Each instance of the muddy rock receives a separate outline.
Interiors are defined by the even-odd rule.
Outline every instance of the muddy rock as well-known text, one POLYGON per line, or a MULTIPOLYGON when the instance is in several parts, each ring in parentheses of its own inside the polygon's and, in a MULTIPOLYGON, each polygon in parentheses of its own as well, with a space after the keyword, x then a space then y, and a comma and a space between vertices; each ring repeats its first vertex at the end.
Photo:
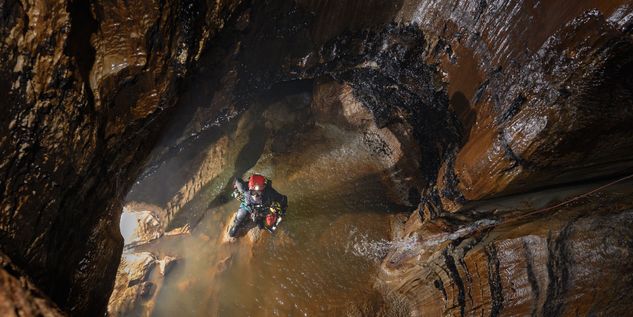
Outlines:
POLYGON ((175 257, 165 256, 161 259, 149 252, 142 252, 126 251, 123 256, 117 273, 115 287, 108 304, 108 314, 112 316, 149 316, 154 306, 156 296, 159 291, 165 277, 176 264, 177 260, 175 257))
MULTIPOLYGON (((181 132, 156 152, 157 173, 148 176, 146 184, 169 178, 169 164, 183 159, 194 167, 181 173, 168 197, 185 198, 172 206, 187 219, 201 197, 221 197, 215 188, 227 188, 227 177, 196 174, 195 169, 211 162, 223 168, 239 167, 236 174, 252 171, 299 181, 307 172, 331 174, 323 162, 331 162, 319 142, 335 144, 342 134, 350 141, 359 136, 371 156, 356 155, 342 170, 355 171, 341 177, 342 192, 365 171, 382 176, 393 190, 394 202, 419 206, 396 236, 404 242, 384 260, 384 293, 398 301, 397 307, 413 314, 444 315, 493 314, 556 314, 580 304, 575 293, 560 289, 567 267, 549 250, 570 224, 578 225, 573 216, 562 211, 546 232, 542 227, 552 219, 535 217, 520 220, 500 219, 494 211, 472 213, 468 206, 483 200, 622 174, 632 167, 631 130, 626 124, 631 118, 631 44, 630 9, 623 0, 605 4, 587 0, 562 9, 559 4, 542 4, 457 0, 444 3, 415 0, 385 4, 380 13, 356 14, 334 22, 336 15, 362 10, 356 1, 342 3, 299 1, 297 6, 284 1, 265 7, 255 5, 236 22, 225 49, 214 49, 208 58, 225 69, 218 74, 206 68, 197 75, 210 88, 221 77, 227 85, 204 91, 205 101, 194 101, 198 106, 180 126, 181 132), (210 150, 223 144, 226 135, 208 128, 223 118, 238 118, 234 124, 240 135, 249 135, 242 157, 228 155, 230 163, 187 156, 195 147, 210 150), (508 275, 509 267, 523 265, 525 270, 508 275), (528 281, 522 286, 511 284, 528 281)), ((593 229, 596 222, 573 228, 576 232, 593 229)), ((587 269, 589 263, 580 261, 573 270, 587 269)), ((580 236, 564 243, 583 244, 580 236)), ((605 260, 604 266, 614 270, 618 265, 605 260)), ((227 137, 231 146, 235 146, 235 136, 227 137)), ((598 196, 587 202, 600 205, 598 196)), ((347 149, 358 144, 342 142, 347 149)), ((372 0, 368 8, 381 7, 372 0)), ((190 86, 193 92, 203 84, 190 86)), ((606 245, 594 245, 596 251, 606 245)))
POLYGON ((415 138, 411 135, 412 127, 407 123, 394 124, 389 127, 378 128, 372 112, 354 95, 354 89, 348 84, 339 84, 333 81, 323 81, 315 83, 311 106, 313 119, 317 125, 335 125, 362 136, 362 142, 372 154, 372 160, 382 166, 381 177, 392 191, 390 195, 394 202, 404 205, 417 205, 417 201, 409 196, 410 191, 421 186, 417 179, 405 176, 416 175, 419 169, 420 154, 415 138))
MULTIPOLYGON (((624 3, 583 2, 568 6, 554 21, 546 18, 558 5, 550 4, 534 7, 523 1, 501 4, 484 1, 454 1, 439 4, 428 1, 405 1, 398 19, 419 23, 428 40, 428 60, 437 62, 446 82, 450 108, 459 120, 461 141, 438 164, 437 175, 428 187, 423 188, 421 204, 402 231, 400 239, 413 238, 417 243, 400 248, 384 259, 383 266, 387 288, 407 297, 412 312, 419 315, 530 315, 623 314, 626 306, 602 304, 621 297, 611 291, 628 287, 597 272, 615 272, 625 280, 630 264, 621 254, 628 253, 628 235, 613 227, 616 223, 628 221, 630 210, 627 198, 619 196, 592 196, 577 204, 535 215, 498 219, 498 212, 471 213, 472 202, 568 183, 620 175, 631 171, 631 130, 624 122, 630 120, 632 106, 630 96, 631 48, 630 8, 624 3), (544 22, 533 24, 538 31, 521 23, 527 19, 544 22), (610 240, 621 234, 623 241, 612 246, 610 240), (617 256, 603 256, 607 249, 616 251, 617 256), (611 226, 613 232, 603 232, 611 226)), ((525 209, 514 214, 528 213, 525 209)))
POLYGON ((500 4, 483 1, 451 1, 439 4, 428 1, 405 1, 397 19, 418 23, 427 36, 429 60, 438 62, 445 76, 451 108, 460 120, 462 132, 462 145, 438 173, 438 195, 442 198, 444 210, 456 211, 464 200, 476 200, 605 175, 616 174, 631 167, 629 128, 623 123, 630 119, 630 90, 625 83, 630 83, 631 50, 629 6, 623 1, 615 1, 608 4, 595 1, 580 2, 561 10, 558 4, 540 4, 534 7, 526 1, 500 4), (550 17, 550 12, 560 12, 555 20, 550 17), (526 26, 523 22, 528 20, 534 21, 526 26))

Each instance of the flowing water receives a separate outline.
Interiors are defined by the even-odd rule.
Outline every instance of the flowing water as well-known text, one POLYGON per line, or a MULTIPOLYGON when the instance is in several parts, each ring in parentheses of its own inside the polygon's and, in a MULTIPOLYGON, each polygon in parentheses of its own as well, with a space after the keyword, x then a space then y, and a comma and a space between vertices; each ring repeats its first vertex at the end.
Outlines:
POLYGON ((360 136, 332 129, 322 132, 325 139, 299 153, 272 155, 264 153, 252 170, 273 177, 273 186, 280 192, 288 196, 289 206, 286 217, 274 235, 254 229, 238 239, 230 240, 225 232, 239 203, 232 201, 205 211, 205 216, 188 236, 166 237, 138 249, 151 251, 156 254, 174 256, 181 259, 159 288, 152 316, 336 316, 370 312, 381 299, 373 284, 379 261, 392 246, 389 241, 390 222, 395 212, 403 210, 388 202, 388 187, 380 173, 384 166, 379 166, 365 148, 360 136))

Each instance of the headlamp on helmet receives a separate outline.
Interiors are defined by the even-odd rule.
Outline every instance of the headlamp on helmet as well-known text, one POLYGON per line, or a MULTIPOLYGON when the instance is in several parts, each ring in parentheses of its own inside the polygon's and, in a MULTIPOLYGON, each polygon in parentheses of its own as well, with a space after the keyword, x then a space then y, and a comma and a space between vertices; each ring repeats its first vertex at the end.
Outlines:
POLYGON ((257 174, 253 174, 249 179, 248 186, 249 190, 258 191, 263 191, 266 185, 266 180, 264 176, 257 174))

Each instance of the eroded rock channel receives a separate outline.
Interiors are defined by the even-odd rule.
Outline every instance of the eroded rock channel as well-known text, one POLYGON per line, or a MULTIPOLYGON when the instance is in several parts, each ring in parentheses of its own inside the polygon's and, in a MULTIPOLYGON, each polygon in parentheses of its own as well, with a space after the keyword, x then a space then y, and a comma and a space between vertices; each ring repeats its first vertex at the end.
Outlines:
POLYGON ((350 1, 305 0, 287 1, 25 1, 0 2, 2 33, 0 68, 0 172, 3 176, 0 200, 0 314, 14 316, 48 315, 111 316, 495 316, 628 315, 631 299, 633 195, 633 4, 626 0, 559 2, 454 0, 350 1), (233 178, 253 172, 269 176, 277 189, 290 197, 288 216, 276 235, 254 229, 234 241, 225 235, 237 202, 229 197, 233 178))
POLYGON ((371 311, 380 305, 380 294, 372 288, 379 261, 387 252, 380 244, 388 241, 391 222, 402 218, 415 207, 415 199, 408 196, 415 188, 402 162, 415 162, 414 157, 407 157, 398 138, 388 130, 377 128, 370 112, 353 96, 351 87, 331 81, 319 83, 303 83, 290 93, 267 104, 252 106, 237 119, 234 127, 218 129, 219 136, 208 149, 195 151, 205 153, 199 169, 193 169, 194 177, 185 177, 181 187, 170 200, 152 200, 148 194, 158 192, 145 187, 161 187, 163 182, 173 182, 191 157, 187 154, 171 157, 133 187, 123 216, 133 227, 138 224, 124 253, 118 281, 110 305, 111 313, 123 315, 171 315, 185 311, 189 314, 245 315, 316 315, 328 312, 341 315, 356 311, 371 311), (227 228, 238 205, 227 197, 233 178, 253 171, 272 177, 275 188, 292 198, 287 219, 280 230, 273 235, 255 228, 237 241, 227 236, 227 228), (175 268, 166 278, 149 270, 158 271, 164 259, 175 262, 175 268), (191 296, 178 296, 185 291, 191 296))

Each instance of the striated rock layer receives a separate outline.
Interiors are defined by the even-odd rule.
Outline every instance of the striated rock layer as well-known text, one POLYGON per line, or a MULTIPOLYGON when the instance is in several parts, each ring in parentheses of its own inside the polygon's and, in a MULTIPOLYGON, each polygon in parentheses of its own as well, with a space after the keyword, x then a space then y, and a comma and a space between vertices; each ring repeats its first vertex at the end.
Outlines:
POLYGON ((631 117, 631 71, 633 67, 631 33, 631 8, 625 1, 604 3, 597 1, 584 1, 573 4, 546 4, 517 1, 512 2, 454 1, 438 4, 421 1, 407 6, 400 18, 419 22, 432 44, 432 59, 439 62, 446 75, 451 108, 461 121, 463 139, 454 156, 444 162, 438 177, 438 190, 430 193, 445 211, 455 211, 460 203, 600 176, 617 174, 631 168, 632 160, 630 129, 626 123, 631 117))
MULTIPOLYGON (((469 223, 450 223, 438 220, 421 222, 418 217, 411 217, 406 225, 402 239, 417 241, 390 253, 384 260, 381 280, 390 292, 403 296, 414 316, 556 316, 603 315, 624 316, 630 314, 632 263, 630 259, 633 237, 629 229, 633 221, 632 197, 633 183, 612 190, 587 196, 565 205, 536 212, 521 210, 504 211, 469 223)), ((545 197, 549 193, 539 193, 545 197)))
MULTIPOLYGON (((415 238, 419 245, 413 249, 396 250, 385 261, 387 293, 405 295, 413 312, 422 315, 515 314, 553 314, 578 312, 624 313, 627 305, 610 307, 607 302, 620 299, 616 293, 585 298, 585 293, 571 289, 577 285, 593 285, 600 280, 588 273, 598 267, 610 272, 627 272, 628 263, 625 256, 616 261, 605 255, 584 260, 564 259, 549 249, 577 249, 569 257, 582 257, 581 251, 602 253, 609 243, 587 245, 595 236, 584 234, 610 226, 620 228, 608 237, 616 238, 626 226, 628 200, 604 200, 592 196, 572 213, 557 213, 558 223, 543 215, 517 219, 526 209, 504 218, 485 208, 474 214, 469 209, 473 202, 577 182, 592 182, 597 178, 625 175, 633 170, 632 109, 632 9, 625 0, 612 2, 584 1, 571 4, 545 4, 528 1, 501 2, 477 1, 403 1, 372 17, 350 14, 358 4, 353 1, 341 6, 326 2, 299 2, 299 7, 312 13, 308 24, 294 10, 266 35, 244 31, 235 89, 244 99, 285 80, 313 80, 317 99, 328 92, 323 77, 343 82, 346 89, 330 90, 329 102, 344 100, 350 91, 371 113, 377 128, 390 131, 378 137, 392 134, 416 153, 418 170, 401 176, 420 192, 421 204, 401 236, 415 238), (425 244, 434 234, 460 237, 452 246, 425 244), (620 205, 612 215, 593 215, 594 206, 620 205), (443 272, 443 278, 432 279, 427 276, 443 272), (530 288, 513 285, 527 280, 530 288), (565 236, 569 230, 579 233, 571 238, 565 236), (259 47, 258 57, 248 47, 259 47), (278 56, 280 48, 287 48, 284 56, 278 56), (500 234, 514 232, 510 239, 500 234), (471 271, 482 275, 476 281, 471 271), (291 25, 293 34, 283 33, 291 25), (347 22, 330 24, 338 18, 347 22), (412 136, 416 145, 406 142, 412 136), (437 256, 428 261, 425 254, 437 256), (391 16, 397 23, 387 23, 391 16), (480 230, 492 232, 484 236, 480 230)), ((267 29, 268 23, 257 18, 261 11, 253 9, 250 16, 253 29, 267 29)), ((597 293, 628 284, 610 280, 591 289, 597 293)), ((629 252, 624 241, 619 248, 623 254, 629 252)))
MULTIPOLYGON (((517 315, 627 315, 629 310, 630 235, 627 230, 631 218, 630 183, 618 192, 595 194, 562 206, 535 212, 518 200, 506 202, 514 212, 504 213, 486 199, 533 191, 532 201, 546 194, 535 190, 603 177, 616 177, 633 173, 632 130, 628 123, 633 113, 632 92, 632 8, 625 2, 583 1, 565 5, 525 1, 449 1, 440 3, 429 1, 406 1, 397 19, 418 22, 427 36, 429 61, 437 62, 447 84, 450 108, 460 121, 461 141, 449 150, 441 161, 432 185, 423 189, 418 215, 412 215, 399 237, 416 241, 393 250, 383 262, 384 273, 381 278, 389 293, 404 296, 414 316, 517 315)), ((555 200, 571 196, 567 192, 555 200)))

